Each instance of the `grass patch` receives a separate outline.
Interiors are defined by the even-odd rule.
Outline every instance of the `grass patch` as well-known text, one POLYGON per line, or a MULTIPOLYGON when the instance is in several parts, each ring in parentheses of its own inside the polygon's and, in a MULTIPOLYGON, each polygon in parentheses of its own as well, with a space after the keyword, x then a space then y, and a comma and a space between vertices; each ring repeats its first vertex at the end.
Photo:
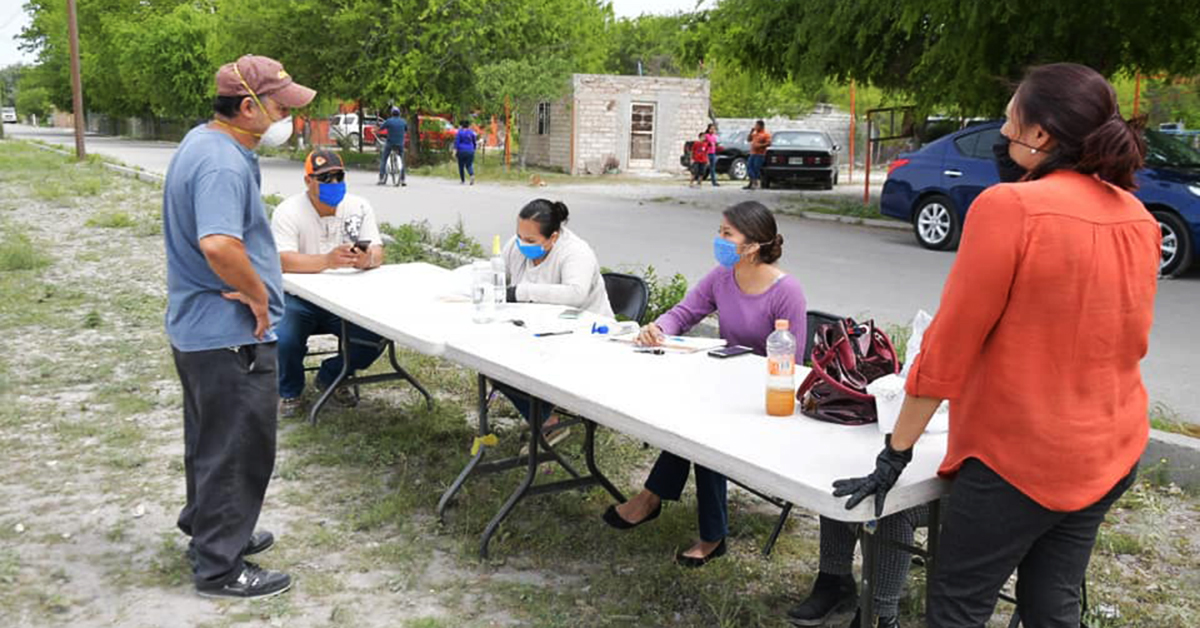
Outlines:
POLYGON ((1184 435, 1195 438, 1200 438, 1200 425, 1195 424, 1184 421, 1179 413, 1162 402, 1155 402, 1150 406, 1149 416, 1151 427, 1157 430, 1184 435))
POLYGON ((113 212, 107 212, 95 215, 88 219, 85 224, 90 227, 105 228, 130 228, 136 226, 136 221, 127 213, 123 211, 117 211, 113 212))
POLYGON ((0 272, 23 271, 37 270, 50 264, 51 258, 40 251, 31 238, 25 234, 19 233, 5 225, 6 233, 0 243, 0 272))
POLYGON ((792 199, 790 203, 783 205, 776 210, 779 213, 790 215, 801 215, 805 213, 816 213, 836 215, 862 219, 883 219, 877 200, 865 205, 858 200, 842 197, 820 197, 807 195, 792 199))

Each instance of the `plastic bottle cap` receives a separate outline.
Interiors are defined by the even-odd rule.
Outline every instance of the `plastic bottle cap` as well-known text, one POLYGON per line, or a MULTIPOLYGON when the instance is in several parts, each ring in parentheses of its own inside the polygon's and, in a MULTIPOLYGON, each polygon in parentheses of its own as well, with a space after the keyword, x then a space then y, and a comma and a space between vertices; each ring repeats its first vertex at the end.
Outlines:
POLYGON ((787 319, 777 319, 775 322, 775 330, 788 330, 791 322, 787 319))
POLYGON ((492 251, 493 255, 501 255, 501 248, 500 237, 498 234, 494 236, 492 246, 492 251))

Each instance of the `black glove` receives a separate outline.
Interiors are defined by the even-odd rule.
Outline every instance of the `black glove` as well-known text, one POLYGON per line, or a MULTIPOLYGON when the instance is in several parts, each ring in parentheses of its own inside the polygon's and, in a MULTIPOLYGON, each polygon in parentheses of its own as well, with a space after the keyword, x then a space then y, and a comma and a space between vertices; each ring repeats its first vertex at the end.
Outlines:
POLYGON ((506 303, 517 303, 516 292, 516 286, 514 285, 512 286, 508 286, 506 290, 506 303))
POLYGON ((891 448, 891 433, 885 436, 885 447, 876 458, 876 470, 870 475, 858 478, 836 480, 833 484, 835 497, 850 496, 845 505, 847 510, 852 509, 870 495, 875 494, 875 514, 877 518, 882 516, 886 494, 895 484, 903 470, 912 459, 912 448, 901 451, 891 448))

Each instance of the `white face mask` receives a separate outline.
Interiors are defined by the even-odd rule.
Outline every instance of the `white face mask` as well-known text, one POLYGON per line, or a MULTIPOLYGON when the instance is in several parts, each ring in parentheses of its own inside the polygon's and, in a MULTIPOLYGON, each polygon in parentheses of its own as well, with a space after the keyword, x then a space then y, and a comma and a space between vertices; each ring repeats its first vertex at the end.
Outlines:
POLYGON ((277 147, 282 145, 289 140, 293 132, 292 118, 288 116, 271 124, 271 125, 262 135, 260 139, 260 145, 268 147, 277 147))

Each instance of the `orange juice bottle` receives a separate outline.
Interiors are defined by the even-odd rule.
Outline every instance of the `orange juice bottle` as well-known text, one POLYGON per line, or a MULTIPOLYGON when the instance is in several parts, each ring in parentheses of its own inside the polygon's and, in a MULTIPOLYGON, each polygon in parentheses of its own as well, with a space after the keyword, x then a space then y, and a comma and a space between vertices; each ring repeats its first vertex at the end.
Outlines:
POLYGON ((766 392, 766 411, 769 416, 792 416, 795 410, 795 397, 794 364, 796 348, 796 340, 789 330, 789 320, 779 318, 775 323, 775 331, 770 334, 766 342, 768 368, 766 392))

